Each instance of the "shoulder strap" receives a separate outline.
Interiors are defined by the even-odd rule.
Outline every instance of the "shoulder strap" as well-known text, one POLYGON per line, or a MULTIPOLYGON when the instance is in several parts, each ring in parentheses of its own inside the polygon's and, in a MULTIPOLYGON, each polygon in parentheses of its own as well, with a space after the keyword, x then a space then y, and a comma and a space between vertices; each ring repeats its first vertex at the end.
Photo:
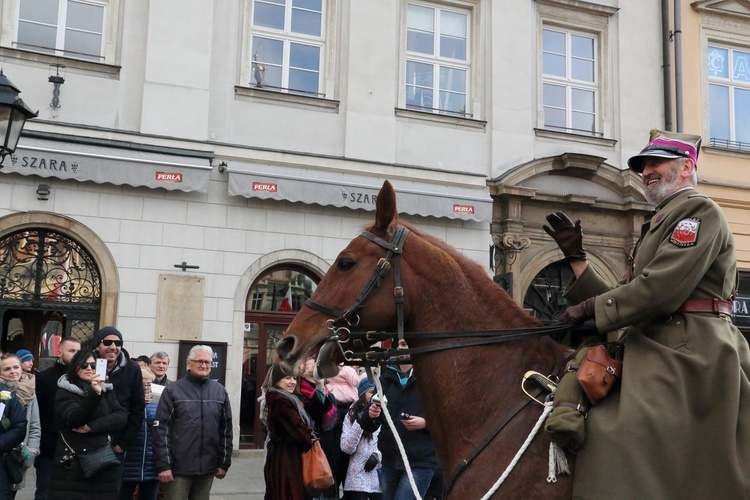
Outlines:
POLYGON ((62 431, 60 431, 60 435, 64 443, 67 446, 68 450, 69 448, 74 455, 76 452, 69 444, 66 440, 62 431))

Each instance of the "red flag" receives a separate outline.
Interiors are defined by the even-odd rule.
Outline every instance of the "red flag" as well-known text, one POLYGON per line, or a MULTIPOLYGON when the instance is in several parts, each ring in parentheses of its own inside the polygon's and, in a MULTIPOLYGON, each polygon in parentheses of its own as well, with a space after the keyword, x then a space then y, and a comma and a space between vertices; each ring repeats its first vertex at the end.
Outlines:
POLYGON ((292 295, 291 284, 290 284, 278 310, 284 312, 293 312, 292 303, 292 295))

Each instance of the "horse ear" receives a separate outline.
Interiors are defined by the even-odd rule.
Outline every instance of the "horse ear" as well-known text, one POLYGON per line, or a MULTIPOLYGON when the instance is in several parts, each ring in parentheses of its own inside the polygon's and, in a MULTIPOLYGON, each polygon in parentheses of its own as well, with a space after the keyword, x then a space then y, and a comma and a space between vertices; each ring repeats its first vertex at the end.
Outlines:
POLYGON ((390 182, 386 180, 377 196, 376 203, 376 211, 375 224, 372 231, 381 231, 387 234, 389 226, 397 220, 398 214, 396 207, 396 194, 390 182))

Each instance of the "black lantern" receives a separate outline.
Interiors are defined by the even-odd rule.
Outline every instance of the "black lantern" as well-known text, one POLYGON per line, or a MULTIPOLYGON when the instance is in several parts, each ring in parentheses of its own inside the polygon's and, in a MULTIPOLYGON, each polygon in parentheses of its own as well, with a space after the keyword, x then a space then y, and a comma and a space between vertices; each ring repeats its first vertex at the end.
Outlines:
POLYGON ((25 124, 26 120, 38 116, 38 112, 34 112, 29 108, 25 104, 19 96, 20 92, 4 74, 0 68, 0 142, 0 169, 7 154, 12 153, 15 151, 21 132, 25 124))

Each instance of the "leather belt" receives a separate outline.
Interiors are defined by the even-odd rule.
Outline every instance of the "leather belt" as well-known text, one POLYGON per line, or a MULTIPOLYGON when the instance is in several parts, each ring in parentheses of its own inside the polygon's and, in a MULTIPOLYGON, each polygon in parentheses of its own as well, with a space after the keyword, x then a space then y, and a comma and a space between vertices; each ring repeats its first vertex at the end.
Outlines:
POLYGON ((713 313, 719 315, 724 315, 731 316, 733 311, 733 301, 723 300, 715 298, 711 299, 707 299, 689 298, 678 308, 676 312, 701 313, 713 313))

